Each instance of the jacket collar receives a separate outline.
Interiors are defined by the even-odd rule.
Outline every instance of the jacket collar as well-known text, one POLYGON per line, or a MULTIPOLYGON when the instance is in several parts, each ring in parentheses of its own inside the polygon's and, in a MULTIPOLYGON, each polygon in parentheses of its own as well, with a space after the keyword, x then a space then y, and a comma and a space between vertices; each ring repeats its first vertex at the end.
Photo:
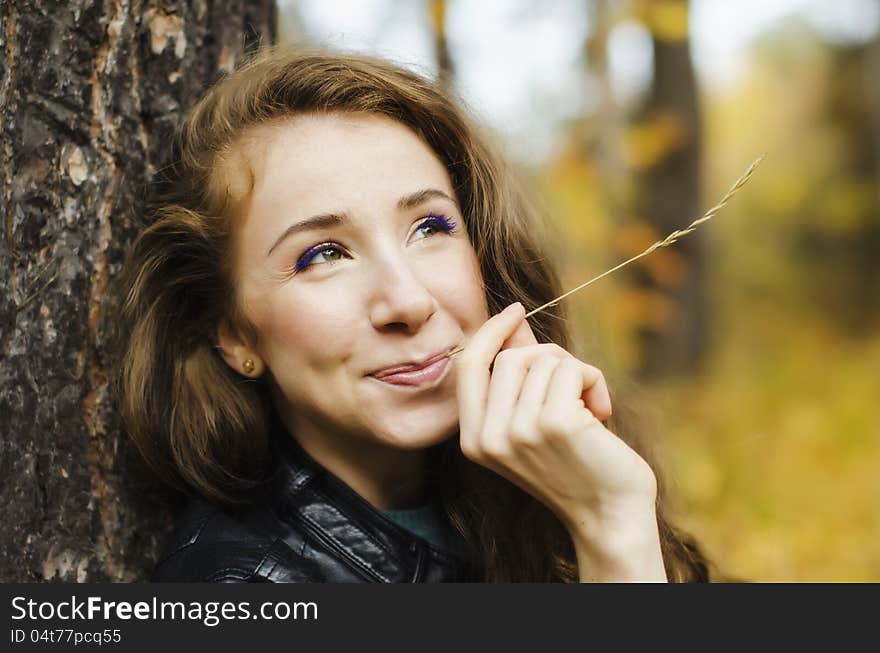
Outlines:
POLYGON ((421 538, 393 522, 338 477, 311 457, 288 431, 278 416, 274 414, 272 425, 272 442, 278 457, 278 466, 273 482, 274 509, 283 520, 293 522, 309 531, 313 537, 367 577, 380 582, 419 582, 430 577, 443 580, 465 580, 470 574, 467 562, 437 549, 421 538))

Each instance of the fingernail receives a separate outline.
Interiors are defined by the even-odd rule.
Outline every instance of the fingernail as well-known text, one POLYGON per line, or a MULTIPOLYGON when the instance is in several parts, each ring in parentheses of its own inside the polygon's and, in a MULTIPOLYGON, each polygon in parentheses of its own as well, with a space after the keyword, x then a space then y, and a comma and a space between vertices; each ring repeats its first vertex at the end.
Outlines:
POLYGON ((522 309, 522 304, 519 302, 515 302, 517 303, 512 304, 505 308, 503 312, 506 313, 512 314, 522 309))

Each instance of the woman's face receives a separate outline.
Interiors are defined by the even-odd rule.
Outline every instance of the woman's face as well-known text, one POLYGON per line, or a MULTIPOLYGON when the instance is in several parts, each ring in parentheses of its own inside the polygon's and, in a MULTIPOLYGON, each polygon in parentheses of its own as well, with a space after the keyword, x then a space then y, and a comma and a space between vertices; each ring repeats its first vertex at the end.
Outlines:
POLYGON ((249 154, 255 187, 243 204, 236 238, 235 269, 239 302, 259 333, 259 342, 250 344, 272 380, 277 408, 292 426, 345 438, 364 438, 389 447, 411 449, 434 445, 458 430, 454 359, 445 358, 422 372, 379 378, 375 375, 395 366, 423 363, 461 344, 489 318, 481 274, 447 170, 431 149, 412 130, 384 116, 351 114, 313 114, 260 129, 249 154))

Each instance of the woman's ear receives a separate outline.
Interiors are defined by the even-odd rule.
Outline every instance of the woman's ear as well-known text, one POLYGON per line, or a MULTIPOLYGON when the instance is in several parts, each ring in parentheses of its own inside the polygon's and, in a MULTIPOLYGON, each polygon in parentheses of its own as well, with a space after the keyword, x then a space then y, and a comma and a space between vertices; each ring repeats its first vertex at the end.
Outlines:
POLYGON ((225 320, 221 320, 216 332, 216 342, 215 347, 220 353, 227 365, 235 371, 249 378, 256 378, 262 375, 265 367, 261 357, 248 344, 235 329, 231 328, 225 320))

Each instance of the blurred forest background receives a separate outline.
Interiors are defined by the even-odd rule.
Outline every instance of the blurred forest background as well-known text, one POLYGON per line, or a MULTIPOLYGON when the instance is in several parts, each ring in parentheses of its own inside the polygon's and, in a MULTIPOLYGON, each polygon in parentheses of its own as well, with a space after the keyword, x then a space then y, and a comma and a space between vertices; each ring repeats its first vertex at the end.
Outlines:
POLYGON ((565 289, 571 288, 640 251, 704 213, 759 154, 767 157, 752 179, 717 217, 670 248, 662 249, 566 300, 583 358, 602 367, 619 401, 629 406, 656 437, 679 523, 695 534, 722 572, 749 581, 880 581, 880 231, 880 3, 876 0, 551 0, 347 0, 279 0, 280 40, 376 53, 442 80, 458 95, 517 166, 557 234, 565 289))

